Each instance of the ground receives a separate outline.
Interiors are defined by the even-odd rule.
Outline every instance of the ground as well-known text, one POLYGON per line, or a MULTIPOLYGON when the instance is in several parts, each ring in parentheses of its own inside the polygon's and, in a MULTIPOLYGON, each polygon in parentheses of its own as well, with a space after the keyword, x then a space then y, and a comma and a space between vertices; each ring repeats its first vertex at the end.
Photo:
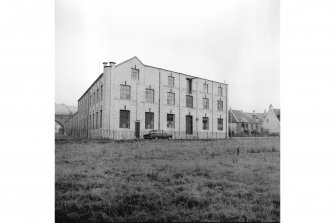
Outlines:
POLYGON ((56 142, 55 204, 56 222, 94 222, 149 221, 258 221, 266 222, 273 221, 280 222, 280 141, 278 137, 261 139, 236 139, 213 141, 200 141, 170 140, 127 142, 93 141, 60 141, 56 142))

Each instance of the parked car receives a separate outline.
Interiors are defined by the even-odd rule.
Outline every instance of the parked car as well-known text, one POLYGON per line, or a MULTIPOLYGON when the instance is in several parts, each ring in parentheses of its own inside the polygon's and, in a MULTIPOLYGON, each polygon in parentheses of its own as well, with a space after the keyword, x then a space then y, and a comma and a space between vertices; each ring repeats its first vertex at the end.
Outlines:
POLYGON ((172 138, 172 134, 169 134, 162 130, 151 130, 148 134, 144 134, 143 137, 145 139, 168 139, 172 138))

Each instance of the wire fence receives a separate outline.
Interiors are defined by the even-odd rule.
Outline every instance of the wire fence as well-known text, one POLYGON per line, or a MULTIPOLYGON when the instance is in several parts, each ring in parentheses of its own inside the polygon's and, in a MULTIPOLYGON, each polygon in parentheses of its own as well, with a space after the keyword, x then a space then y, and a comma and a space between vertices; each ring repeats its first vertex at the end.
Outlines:
MULTIPOLYGON (((90 130, 84 129, 72 129, 67 131, 62 131, 55 133, 55 140, 60 140, 83 139, 98 139, 105 140, 103 139, 120 140, 134 140, 143 139, 143 135, 149 133, 150 130, 140 132, 139 137, 136 137, 134 130, 121 130, 99 129, 94 129, 90 130)), ((214 140, 230 138, 256 138, 261 137, 263 138, 268 137, 279 136, 279 133, 260 132, 242 133, 238 133, 230 132, 227 136, 226 132, 198 131, 192 134, 188 134, 184 131, 166 131, 167 133, 172 135, 172 139, 180 139, 189 140, 193 139, 198 140, 214 140)))

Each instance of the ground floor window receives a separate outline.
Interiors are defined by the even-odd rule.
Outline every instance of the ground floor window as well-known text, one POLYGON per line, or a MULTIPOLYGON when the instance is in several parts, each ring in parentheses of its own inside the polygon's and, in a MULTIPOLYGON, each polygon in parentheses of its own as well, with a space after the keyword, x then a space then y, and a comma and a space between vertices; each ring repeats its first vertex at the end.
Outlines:
POLYGON ((167 114, 167 128, 175 128, 175 117, 174 119, 175 115, 173 114, 167 114))
POLYGON ((204 130, 208 130, 209 128, 209 118, 207 117, 203 117, 203 128, 204 130))
POLYGON ((145 112, 145 129, 154 129, 154 113, 152 112, 145 112))
POLYGON ((218 130, 221 130, 222 132, 223 128, 223 119, 222 118, 218 118, 218 130))
POLYGON ((130 128, 130 111, 128 110, 120 110, 120 123, 119 128, 130 128))
POLYGON ((102 128, 102 110, 100 110, 100 128, 102 128))

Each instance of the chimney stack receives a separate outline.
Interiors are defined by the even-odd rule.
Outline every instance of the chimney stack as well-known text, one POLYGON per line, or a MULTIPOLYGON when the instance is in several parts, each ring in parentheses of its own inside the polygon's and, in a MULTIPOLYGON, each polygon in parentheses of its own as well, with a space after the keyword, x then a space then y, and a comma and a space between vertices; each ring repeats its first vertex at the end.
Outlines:
POLYGON ((108 63, 107 62, 103 62, 103 66, 106 67, 108 63))
POLYGON ((117 63, 113 62, 109 62, 109 66, 111 66, 111 67, 117 63))
POLYGON ((269 110, 273 108, 272 104, 270 104, 269 109, 269 110))

